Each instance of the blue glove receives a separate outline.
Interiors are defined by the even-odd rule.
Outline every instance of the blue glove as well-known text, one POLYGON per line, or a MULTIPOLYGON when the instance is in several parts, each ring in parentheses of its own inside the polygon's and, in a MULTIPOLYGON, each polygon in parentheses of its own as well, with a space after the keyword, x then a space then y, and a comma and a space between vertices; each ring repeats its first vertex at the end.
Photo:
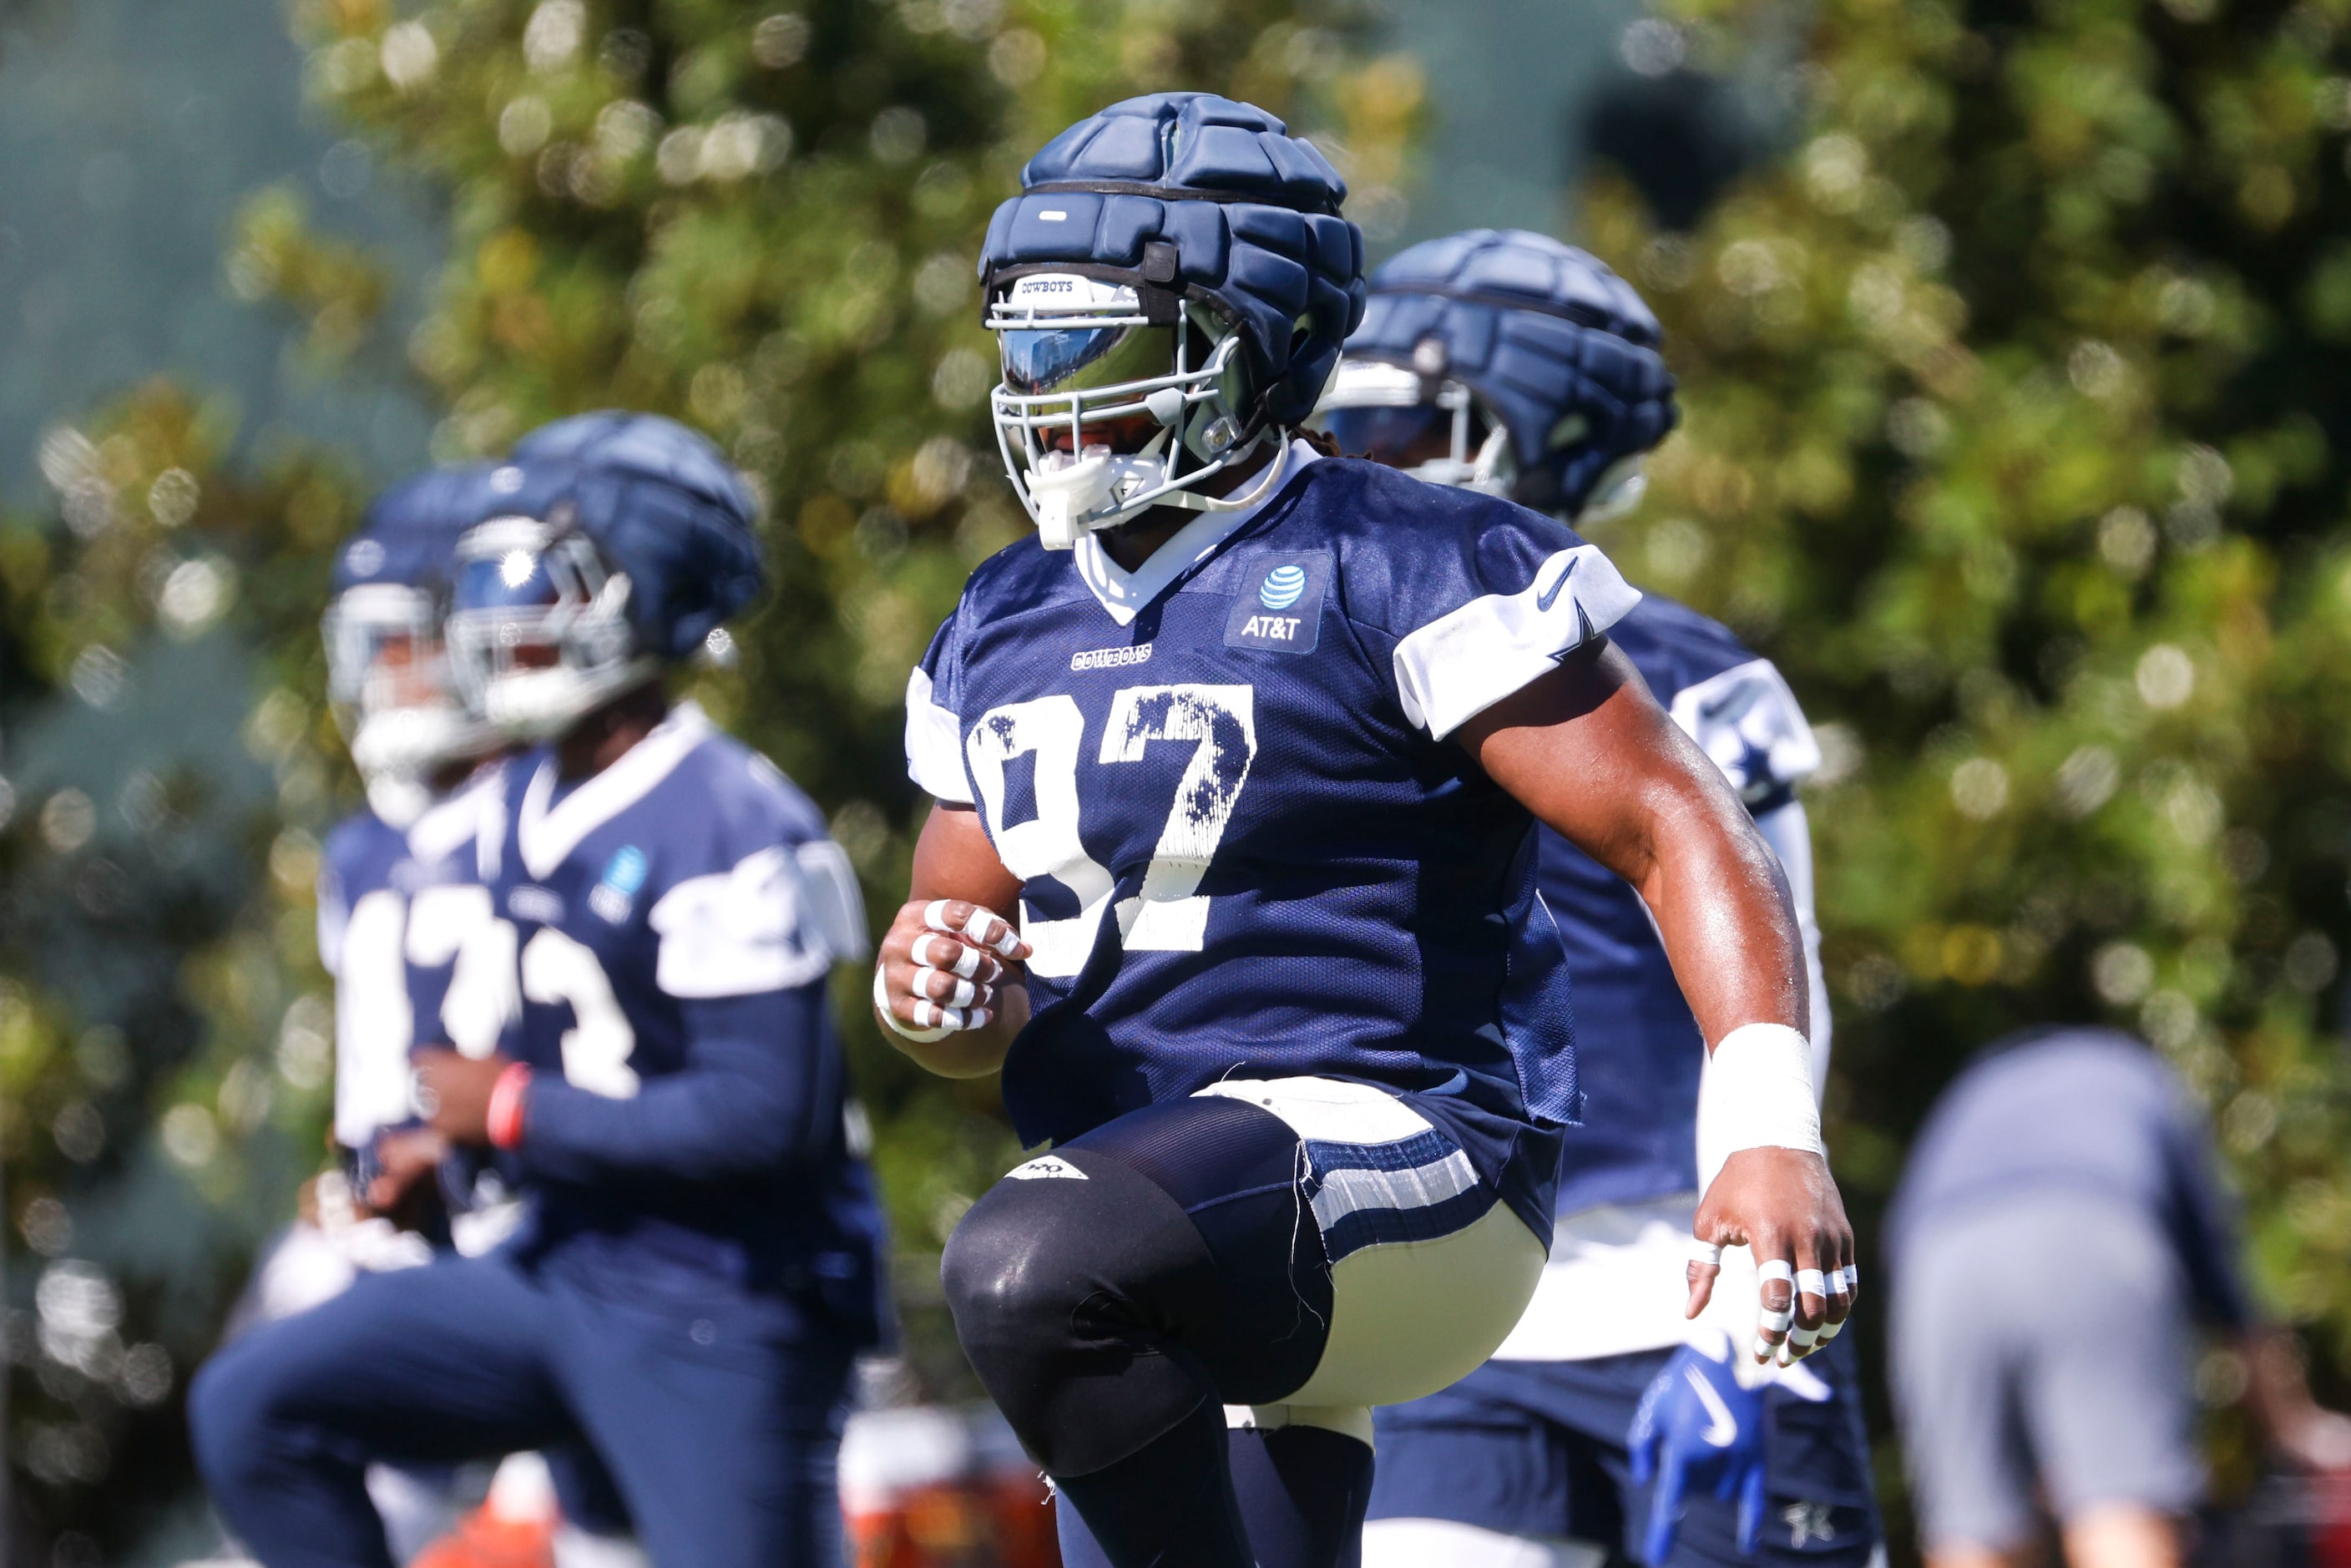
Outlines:
POLYGON ((1731 1366, 1727 1342, 1719 1356, 1687 1345, 1676 1352, 1642 1396, 1627 1440, 1633 1478, 1640 1485, 1655 1481, 1643 1547, 1644 1560, 1653 1565, 1663 1563, 1669 1553, 1686 1495, 1692 1487, 1708 1487, 1718 1500, 1739 1500, 1738 1546, 1743 1556, 1755 1553, 1765 1506, 1764 1388, 1742 1388, 1731 1366))

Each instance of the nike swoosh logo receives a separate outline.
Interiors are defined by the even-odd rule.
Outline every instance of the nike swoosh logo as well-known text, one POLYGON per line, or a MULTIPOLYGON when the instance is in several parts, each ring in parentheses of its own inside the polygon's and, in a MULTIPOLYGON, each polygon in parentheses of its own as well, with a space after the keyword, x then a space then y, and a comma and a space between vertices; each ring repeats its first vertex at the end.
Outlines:
POLYGON ((1566 568, 1547 591, 1539 595, 1536 601, 1536 607, 1540 612, 1548 612, 1580 563, 1578 558, 1572 557, 1566 568))
POLYGON ((1701 1435, 1708 1444, 1719 1448, 1727 1448, 1737 1439, 1739 1433, 1737 1423, 1717 1390, 1692 1367, 1685 1366, 1685 1378, 1708 1411, 1710 1424, 1701 1435))

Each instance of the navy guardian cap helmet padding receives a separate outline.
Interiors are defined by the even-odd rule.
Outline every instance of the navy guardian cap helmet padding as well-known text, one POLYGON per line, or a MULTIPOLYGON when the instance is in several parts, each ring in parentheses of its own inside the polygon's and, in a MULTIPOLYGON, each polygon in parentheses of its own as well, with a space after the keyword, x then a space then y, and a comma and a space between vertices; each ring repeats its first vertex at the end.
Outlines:
POLYGON ((1656 350, 1662 334, 1655 316, 1632 287, 1594 256, 1554 239, 1527 231, 1475 230, 1411 246, 1382 266, 1371 279, 1369 308, 1345 348, 1350 357, 1386 361, 1466 385, 1508 428, 1520 474, 1515 498, 1529 506, 1573 515, 1613 464, 1657 445, 1678 422, 1674 380, 1656 350), (1581 434, 1562 440, 1562 422, 1580 417, 1581 434))
POLYGON ((479 463, 459 467, 429 470, 390 486, 370 506, 358 530, 337 550, 330 570, 330 592, 337 596, 355 587, 381 584, 433 590, 444 585, 453 547, 462 531, 483 518, 491 496, 486 483, 495 465, 479 463))
POLYGON ((1339 214, 1346 184, 1321 152, 1265 110, 1209 93, 1150 94, 1114 104, 1056 136, 1022 171, 1023 193, 1001 204, 990 223, 978 271, 990 297, 1028 272, 1072 272, 1134 286, 1147 313, 1172 322, 1182 299, 1210 303, 1233 318, 1260 393, 1253 423, 1295 424, 1310 415, 1346 338, 1362 318, 1365 298, 1362 234, 1339 214))
POLYGON ((553 504, 569 507, 569 520, 593 540, 610 566, 631 579, 628 617, 641 652, 674 661, 693 654, 716 628, 756 596, 765 582, 762 553, 756 530, 758 506, 752 492, 714 443, 675 421, 652 414, 606 411, 560 420, 528 434, 514 448, 513 462, 533 486, 551 486, 553 504))
POLYGON ((459 539, 496 508, 491 463, 456 468, 431 470, 392 486, 371 505, 358 530, 337 549, 330 568, 331 596, 319 625, 327 660, 329 702, 377 812, 387 821, 413 820, 427 798, 423 779, 444 764, 483 755, 497 738, 463 706, 444 648, 443 612, 459 539))

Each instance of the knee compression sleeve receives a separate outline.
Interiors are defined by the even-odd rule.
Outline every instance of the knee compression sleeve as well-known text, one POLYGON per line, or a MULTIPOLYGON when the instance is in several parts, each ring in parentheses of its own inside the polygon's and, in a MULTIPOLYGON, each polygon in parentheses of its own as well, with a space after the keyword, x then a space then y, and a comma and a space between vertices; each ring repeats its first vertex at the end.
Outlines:
POLYGON ((1145 1176, 1103 1155, 1066 1151, 1052 1157, 1053 1167, 1075 1173, 1006 1179, 980 1198, 950 1238, 942 1262, 943 1283, 960 1341, 978 1376, 1033 1458, 1055 1477, 1082 1476, 1129 1457, 1217 1399, 1214 1381, 1182 1342, 1215 1317, 1219 1293, 1207 1246, 1173 1197, 1145 1176))
POLYGON ((1299 1137, 1287 1123, 1262 1107, 1228 1097, 1199 1096, 1147 1107, 1091 1131, 1065 1145, 1069 1155, 1105 1155, 1144 1176, 1176 1201, 1207 1246, 1217 1274, 1220 1310, 1186 1342, 1216 1380, 1220 1399, 1227 1404, 1253 1405, 1278 1401, 1304 1384, 1322 1357, 1332 1317, 1332 1277, 1320 1228, 1302 1190, 1303 1165, 1299 1137))
POLYGON ((1276 1400, 1306 1382, 1320 1360, 1331 1320, 1331 1281, 1319 1230, 1299 1188, 1298 1137, 1278 1116, 1238 1101, 1202 1097, 1147 1107, 1093 1130, 998 1184, 974 1207, 950 1241, 943 1265, 947 1294, 967 1356, 1029 1450, 1056 1476, 1080 1475, 1123 1458, 1173 1427, 1201 1400, 1257 1404, 1276 1400))

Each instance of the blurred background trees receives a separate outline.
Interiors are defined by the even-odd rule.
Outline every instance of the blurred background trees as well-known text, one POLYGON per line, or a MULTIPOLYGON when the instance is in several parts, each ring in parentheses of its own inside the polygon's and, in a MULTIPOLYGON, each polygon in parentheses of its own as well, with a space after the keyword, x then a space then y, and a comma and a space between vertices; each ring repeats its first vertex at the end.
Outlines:
MULTIPOLYGON (((1332 149, 1377 247, 1479 221, 1551 228, 1600 250, 1659 307, 1687 403, 1645 510, 1601 536, 1635 578, 1723 616, 1781 663, 1822 725, 1829 766, 1812 794, 1840 1039, 1831 1135, 1858 1218, 1872 1226, 1925 1104, 1970 1051, 2017 1023, 2100 1018, 2145 1032, 2208 1096, 2251 1203, 2262 1281, 2334 1370, 2351 1351, 2351 1139, 2340 977, 2351 912, 2351 538, 2343 528, 2351 361, 2351 1, 1674 0, 1653 12, 1495 1, 1353 11, 1332 0, 298 0, 280 70, 306 94, 318 168, 244 194, 208 292, 145 383, 138 353, 43 351, 41 435, 19 370, 0 391, 28 451, 0 488, 27 497, 0 526, 0 1147, 6 1154, 8 1444, 24 1563, 145 1562, 199 1537, 175 1403, 263 1236, 285 1217, 322 1130, 328 1017, 308 926, 318 836, 355 797, 324 708, 315 636, 327 546, 401 465, 492 452, 545 417, 618 402, 676 413, 719 438, 760 484, 778 587, 699 697, 814 791, 885 911, 921 809, 899 764, 904 674, 972 564, 1020 531, 983 413, 993 371, 971 267, 978 233, 1029 150, 1101 102, 1169 85, 1217 88, 1282 111, 1332 149), (287 328, 269 379, 208 382, 211 298, 287 328)), ((897 1231, 914 1382, 950 1394, 961 1375, 930 1292, 939 1239, 1012 1151, 991 1087, 924 1080, 872 1036, 852 983, 842 997, 897 1231)), ((26 277, 0 171, 0 268, 35 346, 67 345, 51 274, 26 277)), ((135 38, 136 6, 46 0, 35 33, 86 12, 135 38)), ((92 158, 77 188, 100 217, 121 171, 92 158)))

